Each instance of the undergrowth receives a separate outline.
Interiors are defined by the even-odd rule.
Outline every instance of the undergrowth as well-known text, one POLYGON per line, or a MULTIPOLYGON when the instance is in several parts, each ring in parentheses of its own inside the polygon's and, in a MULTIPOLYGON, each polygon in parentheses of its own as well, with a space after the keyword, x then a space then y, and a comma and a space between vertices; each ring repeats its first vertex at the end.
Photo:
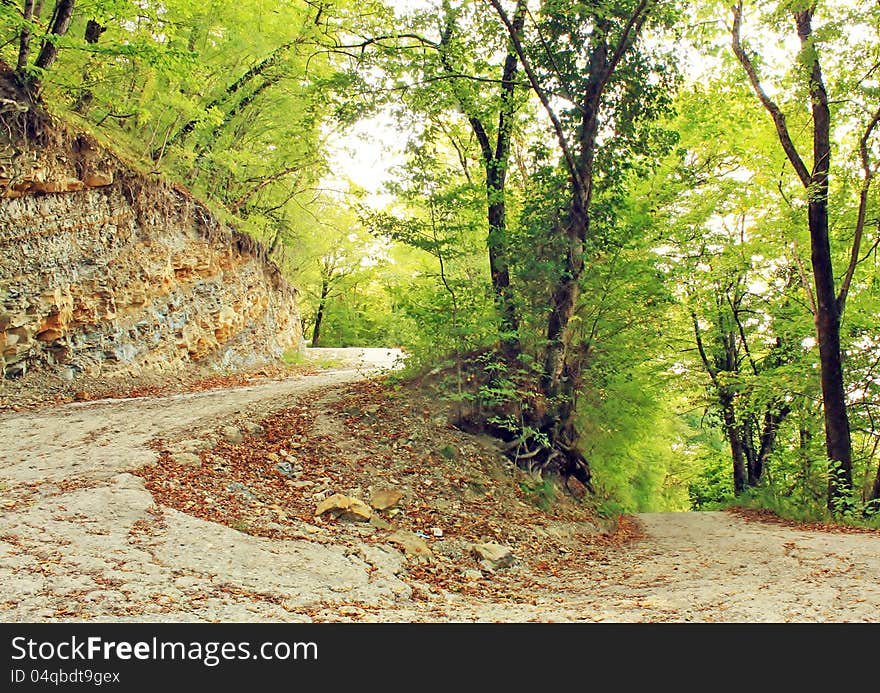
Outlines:
POLYGON ((854 499, 850 499, 848 511, 838 514, 832 514, 826 506, 818 504, 804 505, 796 503, 788 496, 771 487, 758 487, 747 491, 735 498, 707 506, 704 509, 745 508, 755 510, 767 510, 783 519, 806 524, 814 523, 874 529, 880 529, 880 512, 870 504, 854 499))

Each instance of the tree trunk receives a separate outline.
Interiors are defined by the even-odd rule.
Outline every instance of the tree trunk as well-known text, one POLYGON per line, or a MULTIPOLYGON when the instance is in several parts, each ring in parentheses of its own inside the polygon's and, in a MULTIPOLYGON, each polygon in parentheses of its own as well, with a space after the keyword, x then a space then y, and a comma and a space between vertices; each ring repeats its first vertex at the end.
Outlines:
POLYGON ((316 314, 312 335, 311 346, 315 347, 319 346, 320 334, 323 319, 326 307, 327 299, 329 292, 329 282, 325 279, 323 279, 321 293, 318 308, 316 314))
POLYGON ((878 465, 877 475, 876 475, 870 497, 870 501, 876 506, 877 506, 877 510, 880 510, 880 465, 878 465))
MULTIPOLYGON (((92 58, 90 58, 83 67, 82 78, 83 87, 72 108, 83 115, 87 114, 93 98, 93 94, 88 84, 91 79, 92 58)), ((101 36, 107 29, 95 20, 89 19, 87 23, 84 36, 86 43, 93 45, 97 44, 101 36)))
POLYGON ((753 465, 749 468, 749 485, 754 486, 759 484, 764 472, 768 460, 774 449, 779 428, 790 411, 788 407, 783 407, 777 414, 768 409, 764 415, 758 452, 753 465))
MULTIPOLYGON (((502 353, 512 362, 520 356, 520 342, 518 336, 519 322, 514 298, 510 283, 506 213, 506 183, 514 121, 517 108, 515 97, 515 81, 518 69, 518 59, 516 51, 512 45, 508 49, 502 73, 499 99, 500 104, 494 149, 482 119, 475 113, 469 112, 467 99, 458 96, 459 104, 466 115, 479 145, 484 166, 488 225, 487 243, 492 287, 500 325, 502 353)), ((449 16, 439 45, 441 64, 449 75, 458 75, 446 48, 454 35, 455 26, 453 16, 449 16)), ((509 30, 519 36, 524 26, 527 5, 525 0, 518 0, 509 30)))
POLYGON ((835 286, 829 236, 828 211, 829 177, 831 149, 830 144, 830 112, 821 69, 812 40, 812 10, 795 14, 798 32, 803 48, 811 57, 810 89, 813 121, 813 168, 808 188, 809 204, 808 218, 811 242, 811 259, 815 285, 816 313, 815 320, 820 358, 820 370, 826 437, 826 452, 830 462, 828 504, 832 510, 852 492, 852 460, 851 435, 847 410, 840 343, 840 315, 835 286))
POLYGON ((790 136, 783 113, 762 87, 756 69, 741 43, 742 0, 733 6, 733 50, 742 65, 757 96, 773 119, 781 146, 807 192, 809 201, 808 220, 811 243, 811 255, 816 307, 815 323, 820 359, 820 371, 825 429, 826 452, 829 462, 828 506, 834 513, 852 490, 852 451, 840 346, 840 302, 836 296, 829 236, 828 203, 830 161, 830 112, 826 90, 812 30, 813 8, 793 12, 801 47, 801 60, 810 72, 809 86, 812 114, 813 159, 812 172, 808 169, 790 136))
POLYGON ((746 476, 745 482, 748 487, 753 487, 757 486, 760 478, 758 457, 759 455, 755 445, 755 424, 754 417, 746 415, 740 429, 740 438, 742 442, 746 476))
MULTIPOLYGON (((19 52, 16 67, 16 72, 21 76, 23 75, 30 55, 30 48, 31 28, 27 24, 22 27, 20 35, 19 52)), ((32 21, 34 14, 34 0, 25 0, 23 14, 23 18, 26 23, 32 21)))
POLYGON ((609 73, 607 44, 601 38, 590 57, 589 81, 581 108, 582 115, 576 169, 572 173, 571 188, 571 200, 566 231, 566 253, 561 274, 553 293, 546 335, 547 347, 545 355, 542 390, 546 398, 552 401, 560 394, 562 374, 566 367, 567 352, 571 339, 569 328, 579 294, 581 277, 583 272, 585 244, 590 232, 590 206, 592 201, 595 152, 599 128, 599 113, 602 95, 609 73))
MULTIPOLYGON (((502 349, 509 359, 519 355, 520 343, 518 335, 519 323, 510 281, 507 235, 505 189, 516 108, 515 81, 518 69, 518 59, 515 49, 510 45, 502 73, 501 100, 495 149, 490 161, 486 162, 489 234, 487 240, 493 289, 500 316, 502 349)), ((518 33, 523 29, 527 4, 524 0, 518 0, 512 22, 512 30, 518 33)))
MULTIPOLYGON (((60 37, 66 34, 69 28, 73 13, 75 0, 58 0, 55 7, 49 33, 57 37, 60 37)), ((43 69, 49 69, 56 59, 58 53, 58 49, 54 42, 47 38, 42 45, 41 50, 35 62, 36 66, 43 69)))
MULTIPOLYGON (((502 352, 507 356, 513 358, 519 355, 520 349, 518 336, 519 322, 510 283, 510 274, 507 250, 506 205, 502 197, 501 201, 491 202, 488 207, 488 216, 489 232, 487 241, 491 278, 494 296, 500 319, 502 352)), ((491 201, 497 195, 504 196, 504 183, 490 182, 487 177, 487 195, 491 201)))
POLYGON ((733 479, 735 495, 740 495, 746 489, 747 467, 745 449, 741 430, 737 423, 734 407, 734 395, 723 388, 719 393, 719 399, 721 403, 724 426, 731 452, 733 465, 733 479))

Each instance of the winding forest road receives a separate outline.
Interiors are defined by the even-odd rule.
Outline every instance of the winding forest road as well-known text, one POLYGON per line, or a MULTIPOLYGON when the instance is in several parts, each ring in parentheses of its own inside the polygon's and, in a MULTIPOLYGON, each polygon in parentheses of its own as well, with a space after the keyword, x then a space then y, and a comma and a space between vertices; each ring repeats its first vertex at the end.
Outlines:
POLYGON ((197 442, 215 434, 225 419, 264 416, 305 395, 391 367, 396 354, 388 350, 345 350, 330 355, 348 360, 344 366, 315 375, 245 387, 174 396, 76 403, 24 413, 4 413, 0 420, 0 584, 4 584, 0 621, 305 621, 309 620, 438 621, 606 621, 839 622, 880 621, 880 533, 825 533, 749 521, 725 512, 640 514, 645 536, 600 558, 565 567, 551 578, 523 582, 524 600, 441 592, 417 598, 406 574, 406 558, 393 547, 364 543, 355 535, 345 542, 315 539, 278 540, 256 537, 156 504, 136 469, 154 463, 158 454, 147 444, 158 435, 197 442))

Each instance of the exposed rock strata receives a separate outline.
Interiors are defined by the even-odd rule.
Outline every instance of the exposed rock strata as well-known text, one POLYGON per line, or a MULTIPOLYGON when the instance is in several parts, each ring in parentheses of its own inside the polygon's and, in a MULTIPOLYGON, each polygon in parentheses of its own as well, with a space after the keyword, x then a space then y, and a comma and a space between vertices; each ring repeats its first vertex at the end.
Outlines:
POLYGON ((32 364, 53 364, 64 377, 162 369, 188 362, 229 367, 263 362, 299 345, 302 336, 295 292, 253 239, 219 222, 211 212, 184 190, 132 171, 89 136, 72 133, 14 92, 7 78, 0 74, 0 213, 0 371, 6 378, 22 376, 32 364))

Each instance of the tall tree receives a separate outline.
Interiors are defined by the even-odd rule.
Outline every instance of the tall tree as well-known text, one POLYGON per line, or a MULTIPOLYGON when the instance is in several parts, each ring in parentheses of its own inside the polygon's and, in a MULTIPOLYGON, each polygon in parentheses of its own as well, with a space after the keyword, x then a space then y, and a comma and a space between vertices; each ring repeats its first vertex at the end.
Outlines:
POLYGON ((558 275, 550 291, 540 387, 542 399, 530 412, 530 427, 538 432, 532 443, 539 448, 531 452, 543 466, 589 481, 589 464, 581 452, 576 421, 577 397, 582 381, 583 353, 573 339, 572 319, 576 312, 591 234, 592 208, 598 181, 614 179, 610 157, 600 157, 600 136, 606 136, 616 146, 637 158, 639 127, 668 105, 668 76, 654 71, 652 83, 645 53, 640 47, 643 30, 652 18, 660 24, 666 17, 661 3, 649 0, 612 2, 595 5, 542 2, 528 39, 499 0, 488 0, 504 25, 529 82, 551 122, 568 186, 566 203, 549 232, 561 245, 558 275), (555 104, 562 100, 562 110, 555 104))
MULTIPOLYGON (((836 511, 845 506, 853 487, 853 454, 841 344, 841 320, 855 270, 860 258, 860 247, 864 230, 864 216, 859 219, 851 244, 850 259, 840 286, 836 285, 829 222, 829 184, 832 160, 831 140, 833 127, 829 96, 821 59, 821 42, 812 29, 819 3, 801 3, 779 8, 781 14, 789 13, 792 28, 800 43, 795 74, 809 100, 812 159, 809 165, 790 130, 785 113, 767 92, 755 61, 743 41, 744 2, 740 0, 732 6, 732 48, 758 99, 772 118, 780 145, 807 195, 816 334, 820 358, 820 370, 825 428, 826 451, 830 463, 828 497, 829 508, 836 511)), ((872 172, 863 146, 865 171, 864 190, 860 210, 865 208, 872 172)), ((874 115, 863 130, 862 144, 869 140, 878 123, 878 115, 874 115)))
MULTIPOLYGON (((511 42, 509 42, 501 73, 497 97, 497 119, 494 142, 478 108, 474 108, 473 99, 467 97, 460 89, 456 91, 459 104, 467 119, 479 145, 485 176, 488 228, 487 243, 491 280, 500 315, 502 350, 508 358, 515 358, 519 350, 519 320, 511 284, 507 214, 507 194, 506 187, 515 117, 522 100, 517 96, 518 58, 511 42)), ((451 10, 448 2, 444 2, 446 13, 446 21, 439 44, 440 60, 447 73, 451 76, 459 74, 454 64, 454 59, 447 50, 456 33, 455 15, 451 10)), ((521 33, 525 20, 526 0, 517 0, 511 21, 511 31, 521 33)))

